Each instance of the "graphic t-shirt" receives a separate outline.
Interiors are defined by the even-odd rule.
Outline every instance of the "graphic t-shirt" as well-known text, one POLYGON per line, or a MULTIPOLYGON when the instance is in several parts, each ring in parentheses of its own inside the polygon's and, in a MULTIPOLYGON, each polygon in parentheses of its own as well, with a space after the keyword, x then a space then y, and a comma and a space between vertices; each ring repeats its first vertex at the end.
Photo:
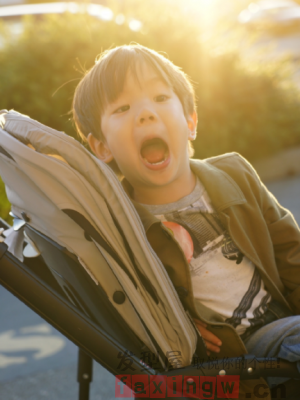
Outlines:
POLYGON ((245 256, 241 253, 232 240, 229 234, 222 224, 212 205, 206 190, 198 179, 194 192, 176 202, 164 205, 143 205, 161 221, 171 221, 184 227, 189 233, 193 241, 194 249, 193 258, 189 263, 194 297, 207 307, 215 311, 222 317, 223 321, 232 325, 243 338, 255 327, 263 325, 264 321, 263 315, 271 298, 270 294, 265 290, 263 281, 255 265, 245 256))

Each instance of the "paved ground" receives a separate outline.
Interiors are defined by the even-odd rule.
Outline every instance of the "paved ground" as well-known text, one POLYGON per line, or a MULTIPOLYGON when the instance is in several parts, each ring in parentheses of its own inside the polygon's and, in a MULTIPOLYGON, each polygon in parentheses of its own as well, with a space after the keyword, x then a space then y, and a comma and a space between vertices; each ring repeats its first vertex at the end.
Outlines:
MULTIPOLYGON (((73 400, 77 398, 78 388, 76 381, 76 368, 77 348, 38 316, 3 288, 0 288, 0 400, 73 400)), ((296 219, 300 224, 300 176, 267 184, 269 188, 278 199, 281 204, 290 209, 294 214, 296 219)), ((91 388, 90 400, 109 400, 114 399, 114 378, 99 365, 94 362, 94 378, 91 388)))
MULTIPOLYGON (((78 386, 76 382, 77 374, 77 347, 11 294, 0 285, 0 400, 75 400, 78 396, 78 386)), ((90 400, 114 399, 114 377, 105 370, 101 366, 94 362, 94 381, 91 388, 90 400)))

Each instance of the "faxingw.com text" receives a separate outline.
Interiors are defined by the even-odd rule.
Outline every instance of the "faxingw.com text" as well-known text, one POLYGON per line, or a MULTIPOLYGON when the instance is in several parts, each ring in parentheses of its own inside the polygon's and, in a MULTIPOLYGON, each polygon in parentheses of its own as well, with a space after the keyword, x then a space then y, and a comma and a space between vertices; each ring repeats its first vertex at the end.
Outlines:
POLYGON ((179 375, 175 376, 155 375, 151 376, 145 375, 117 375, 115 382, 115 397, 118 398, 148 398, 187 397, 205 399, 214 399, 216 394, 218 398, 239 399, 239 387, 240 377, 237 375, 219 376, 215 377, 201 376, 187 376, 179 375))

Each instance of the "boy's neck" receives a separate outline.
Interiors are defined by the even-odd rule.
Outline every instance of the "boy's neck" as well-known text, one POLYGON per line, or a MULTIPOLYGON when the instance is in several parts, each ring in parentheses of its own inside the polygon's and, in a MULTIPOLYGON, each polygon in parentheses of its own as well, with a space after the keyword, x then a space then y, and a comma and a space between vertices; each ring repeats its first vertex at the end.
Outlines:
POLYGON ((187 178, 186 175, 182 180, 177 180, 165 186, 152 187, 134 188, 133 191, 132 196, 134 200, 142 204, 153 205, 158 205, 167 204, 175 202, 188 195, 194 190, 196 183, 196 178, 194 174, 190 171, 187 178))

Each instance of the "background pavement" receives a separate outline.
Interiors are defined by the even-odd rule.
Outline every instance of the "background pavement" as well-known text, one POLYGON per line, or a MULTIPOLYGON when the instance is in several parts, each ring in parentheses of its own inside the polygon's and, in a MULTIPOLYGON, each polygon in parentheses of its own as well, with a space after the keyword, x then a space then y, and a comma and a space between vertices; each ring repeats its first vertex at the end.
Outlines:
MULTIPOLYGON (((0 286, 0 400, 73 400, 78 397, 77 370, 77 347, 68 340, 12 295, 0 286)), ((267 183, 269 189, 283 206, 291 210, 294 214, 296 220, 300 225, 300 175, 297 175, 267 183)), ((114 377, 94 361, 94 377, 91 386, 90 400, 114 399, 114 377)), ((266 170, 268 162, 259 167, 266 170)))
MULTIPOLYGON (((0 400, 73 400, 78 398, 77 369, 77 347, 1 286, 0 288, 0 400)), ((114 377, 94 361, 94 378, 91 387, 90 400, 114 399, 114 377)))

